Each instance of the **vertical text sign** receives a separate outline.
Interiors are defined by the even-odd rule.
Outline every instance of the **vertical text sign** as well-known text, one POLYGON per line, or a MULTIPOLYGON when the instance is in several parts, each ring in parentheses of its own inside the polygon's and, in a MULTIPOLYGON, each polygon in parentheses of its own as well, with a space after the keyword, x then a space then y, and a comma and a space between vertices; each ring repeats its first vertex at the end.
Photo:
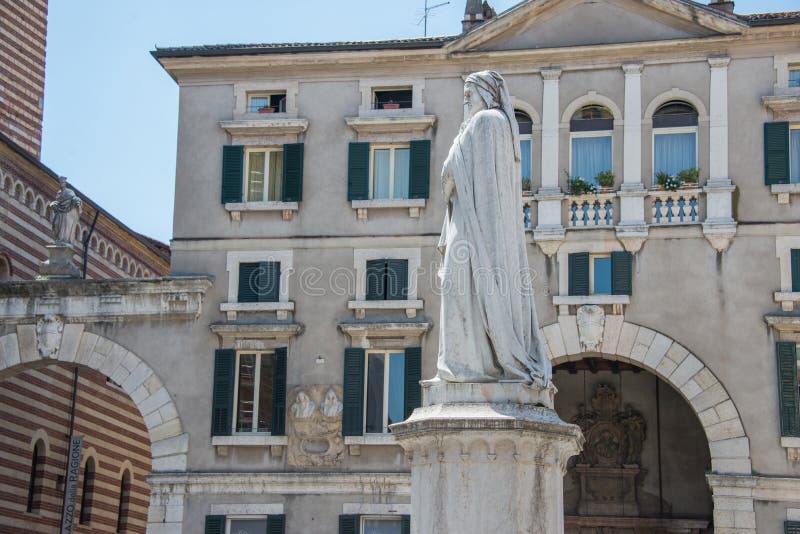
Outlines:
POLYGON ((80 470, 82 449, 82 436, 71 436, 70 442, 63 508, 62 511, 62 519, 61 534, 72 534, 73 529, 75 506, 80 470))

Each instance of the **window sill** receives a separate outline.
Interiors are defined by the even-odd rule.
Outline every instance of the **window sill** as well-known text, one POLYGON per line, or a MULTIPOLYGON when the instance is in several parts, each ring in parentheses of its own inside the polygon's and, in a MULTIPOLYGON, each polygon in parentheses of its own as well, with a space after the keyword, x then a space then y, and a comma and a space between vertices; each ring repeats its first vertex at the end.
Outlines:
POLYGON ((285 302, 268 302, 246 303, 224 303, 220 304, 220 311, 226 313, 228 321, 235 321, 238 313, 277 312, 277 320, 284 320, 288 319, 288 312, 293 312, 295 308, 295 304, 292 300, 285 302))
POLYGON ((362 436, 348 436, 344 437, 344 443, 348 446, 350 455, 353 456, 360 456, 361 452, 360 450, 361 446, 397 446, 398 444, 395 436, 392 434, 386 433, 388 434, 365 434, 362 436))
POLYGON ((370 200, 355 200, 351 201, 352 208, 356 211, 358 220, 368 220, 368 209, 399 209, 408 208, 410 218, 419 218, 420 214, 420 210, 426 206, 426 199, 374 199, 370 200))
POLYGON ((786 449, 787 456, 788 460, 792 462, 796 462, 800 461, 800 437, 781 437, 781 447, 786 449))
POLYGON ((774 292, 774 298, 775 302, 781 304, 782 311, 787 312, 793 311, 795 302, 800 302, 800 292, 774 292))
POLYGON ((624 306, 630 304, 630 296, 626 295, 599 295, 577 296, 569 296, 557 295, 553 297, 553 304, 559 307, 559 315, 569 315, 569 307, 572 306, 578 307, 586 305, 605 305, 612 306, 612 313, 616 315, 623 315, 624 306))
POLYGON ((360 134, 367 134, 406 133, 412 135, 422 135, 436 123, 436 116, 419 114, 417 110, 412 108, 399 110, 370 110, 370 116, 358 117, 349 117, 345 119, 347 125, 360 134))
POLYGON ((224 206, 229 213, 232 221, 241 221, 241 212, 264 212, 281 211, 283 220, 292 220, 295 211, 299 211, 299 202, 294 202, 269 201, 265 202, 256 202, 226 203, 224 206))
POLYGON ((212 436, 211 444, 216 448, 217 454, 221 456, 228 456, 228 447, 257 447, 270 448, 271 455, 274 457, 279 457, 284 453, 282 449, 288 445, 288 436, 255 435, 235 435, 231 436, 212 436))
POLYGON ((794 194, 800 194, 800 183, 791 183, 787 184, 774 184, 770 186, 771 193, 777 196, 777 200, 778 204, 790 204, 790 196, 794 194))
MULTIPOLYGON (((251 344, 256 340, 271 340, 288 343, 291 338, 301 334, 304 330, 304 325, 295 323, 249 323, 245 324, 217 323, 210 324, 210 330, 217 335, 220 339, 222 347, 236 346, 237 341, 248 340, 251 344)), ((264 345, 264 350, 268 347, 264 345)))
POLYGON ((259 119, 244 119, 229 121, 220 121, 219 126, 230 134, 235 136, 252 135, 285 135, 298 134, 306 131, 308 127, 308 119, 286 118, 279 118, 259 119))
POLYGON ((375 311, 405 310, 407 318, 415 318, 418 310, 423 310, 423 300, 384 300, 378 301, 354 300, 348 302, 348 309, 353 310, 357 319, 364 319, 366 315, 366 310, 375 311))
POLYGON ((763 105, 774 112, 794 112, 800 110, 800 94, 787 94, 785 95, 775 95, 762 97, 762 101, 763 105))

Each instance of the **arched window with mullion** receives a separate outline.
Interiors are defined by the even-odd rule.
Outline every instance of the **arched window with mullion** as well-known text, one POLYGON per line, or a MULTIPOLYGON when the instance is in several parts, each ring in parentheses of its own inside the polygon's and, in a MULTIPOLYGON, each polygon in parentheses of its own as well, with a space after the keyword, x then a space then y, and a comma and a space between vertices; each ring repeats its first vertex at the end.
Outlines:
POLYGON ((26 511, 30 513, 37 513, 40 511, 45 470, 46 457, 44 441, 38 440, 34 446, 32 453, 31 469, 29 481, 27 505, 26 511))
POLYGON ((591 184, 598 185, 598 175, 607 171, 612 171, 612 154, 613 116, 609 110, 603 106, 597 105, 587 105, 578 110, 572 117, 570 123, 570 179, 580 178, 591 184))
POLYGON ((131 477, 130 473, 126 468, 121 477, 117 519, 117 533, 123 533, 128 532, 129 514, 131 491, 131 477))
POLYGON ((94 459, 90 457, 87 460, 84 468, 82 489, 80 513, 79 518, 79 524, 85 525, 90 523, 91 519, 91 510, 93 502, 93 498, 95 477, 95 464, 94 459))
POLYGON ((522 187, 523 191, 532 191, 532 140, 533 122, 529 115, 524 112, 519 110, 515 110, 515 117, 518 125, 520 141, 521 169, 522 187))
POLYGON ((653 115, 653 174, 665 173, 676 177, 682 171, 697 168, 697 149, 698 113, 692 105, 682 101, 670 101, 659 107, 653 115))

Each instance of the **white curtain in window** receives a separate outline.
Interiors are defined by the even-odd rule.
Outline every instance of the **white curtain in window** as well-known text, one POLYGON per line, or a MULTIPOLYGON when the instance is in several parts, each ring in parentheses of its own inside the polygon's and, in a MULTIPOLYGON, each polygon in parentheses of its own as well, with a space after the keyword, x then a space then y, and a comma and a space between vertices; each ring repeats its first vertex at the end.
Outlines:
POLYGON ((605 136, 601 137, 580 137, 572 139, 572 167, 571 174, 572 178, 581 177, 586 181, 597 184, 596 177, 598 173, 612 169, 612 140, 611 136, 605 136))
POLYGON ((665 172, 675 176, 682 170, 692 168, 697 166, 696 152, 696 133, 675 133, 671 134, 656 134, 654 137, 654 174, 660 172, 665 172))
POLYGON ((532 140, 520 140, 521 156, 522 180, 531 179, 531 152, 532 140))
POLYGON ((800 182, 800 130, 790 130, 790 163, 791 171, 790 169, 791 182, 794 183, 800 182))
POLYGON ((373 199, 385 199, 390 198, 390 158, 391 154, 389 149, 380 149, 374 151, 373 173, 373 199))
POLYGON ((398 199, 403 199, 408 198, 409 192, 409 174, 410 168, 409 163, 410 149, 395 149, 394 176, 394 185, 393 198, 398 199))

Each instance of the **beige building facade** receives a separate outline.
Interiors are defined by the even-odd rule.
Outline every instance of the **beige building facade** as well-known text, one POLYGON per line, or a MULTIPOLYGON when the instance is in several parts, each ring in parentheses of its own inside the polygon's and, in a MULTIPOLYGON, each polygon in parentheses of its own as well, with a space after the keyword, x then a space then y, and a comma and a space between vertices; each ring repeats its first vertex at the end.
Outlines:
MULTIPOLYGON (((117 376, 148 424, 153 454, 148 532, 258 532, 411 532, 409 461, 387 428, 419 404, 418 380, 436 375, 439 305, 437 245, 444 213, 438 173, 462 121, 464 75, 488 68, 503 74, 514 99, 524 152, 520 184, 538 314, 555 371, 556 409, 563 420, 579 423, 588 441, 566 472, 564 501, 568 532, 779 532, 800 520, 800 439, 796 347, 800 322, 793 311, 800 294, 800 212, 797 205, 800 153, 800 13, 738 16, 727 2, 709 6, 685 0, 605 0, 594 2, 528 0, 499 15, 467 13, 481 23, 460 36, 360 43, 241 45, 160 49, 152 53, 181 88, 171 278, 150 281, 11 283, 0 292, 0 354, 8 373, 37 361, 29 328, 41 313, 58 314, 72 327, 64 358, 117 376), (94 352, 95 337, 112 341, 131 359, 94 352)), ((490 463, 496 450, 476 451, 490 463)))

